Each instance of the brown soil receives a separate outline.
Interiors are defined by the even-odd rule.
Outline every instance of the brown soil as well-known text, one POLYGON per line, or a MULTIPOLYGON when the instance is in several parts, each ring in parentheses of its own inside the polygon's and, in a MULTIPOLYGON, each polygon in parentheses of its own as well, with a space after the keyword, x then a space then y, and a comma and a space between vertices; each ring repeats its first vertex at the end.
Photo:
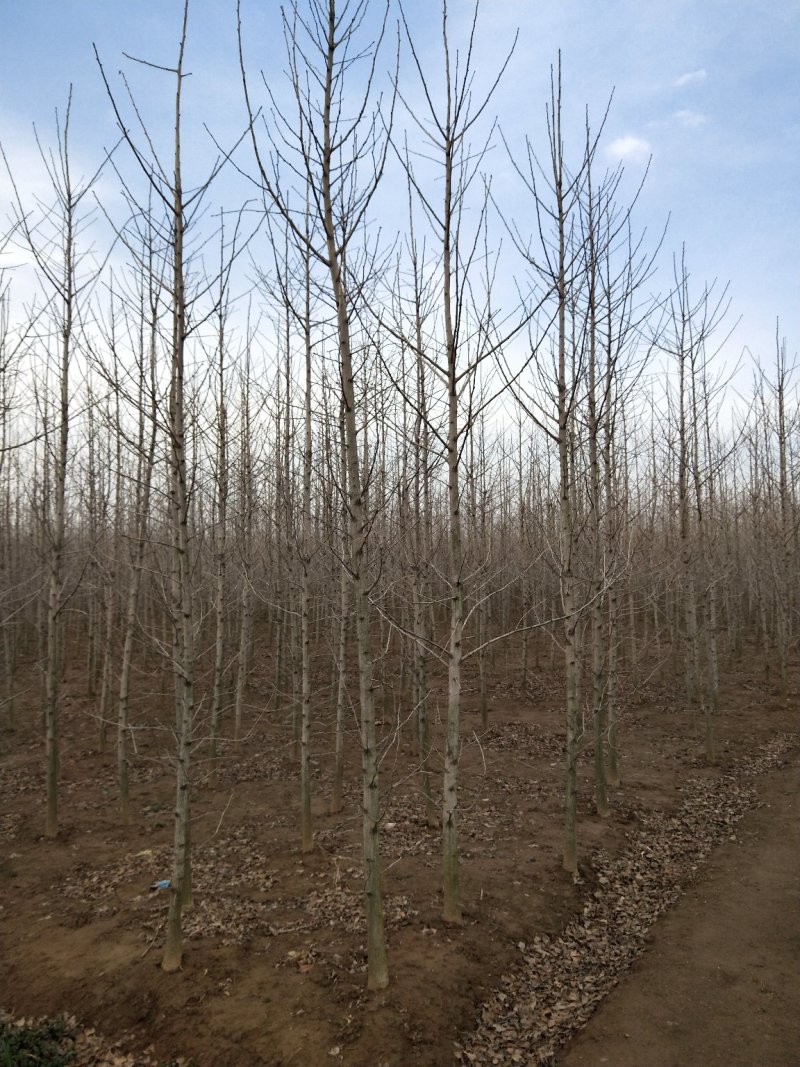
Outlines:
MULTIPOLYGON (((462 851, 465 923, 456 929, 441 922, 438 832, 425 824, 414 771, 415 752, 410 724, 389 744, 393 712, 384 712, 387 747, 382 766, 386 813, 382 840, 391 985, 386 994, 366 995, 360 892, 360 828, 356 730, 352 731, 346 807, 342 815, 327 815, 331 757, 331 716, 320 715, 315 726, 315 853, 304 862, 299 850, 298 785, 287 714, 267 710, 256 719, 241 758, 227 749, 216 783, 198 757, 194 822, 196 907, 186 919, 187 943, 183 971, 168 976, 158 968, 166 900, 150 883, 169 876, 172 799, 167 730, 137 731, 133 825, 123 828, 115 812, 114 753, 99 754, 91 702, 82 695, 80 670, 68 674, 63 712, 62 828, 57 842, 43 841, 43 757, 33 705, 17 707, 15 725, 5 733, 0 769, 0 1005, 17 1015, 42 1016, 64 1011, 129 1047, 164 1059, 182 1056, 202 1067, 282 1067, 341 1063, 353 1067, 452 1067, 455 1046, 474 1030, 482 1006, 519 962, 519 945, 560 932, 594 889, 600 857, 622 856, 630 830, 647 826, 648 812, 677 812, 687 781, 721 776, 775 736, 796 729, 796 719, 750 669, 728 669, 720 708, 720 767, 708 768, 673 683, 627 686, 624 696, 624 787, 612 791, 613 815, 601 821, 592 810, 590 751, 582 764, 580 822, 581 878, 574 882, 560 870, 563 731, 559 677, 540 669, 526 694, 515 683, 518 657, 495 663, 490 728, 482 733, 473 679, 464 716, 462 851)), ((764 948, 758 983, 741 983, 750 1015, 762 1029, 788 1007, 761 989, 779 989, 785 965, 764 948)), ((767 865, 741 844, 729 846, 747 863, 741 906, 762 907, 768 897, 758 887, 767 865)), ((267 663, 250 696, 254 707, 268 707, 267 663)), ((784 771, 765 773, 758 788, 788 788, 784 771)), ((672 985, 692 979, 683 961, 671 962, 672 985)), ((611 1048, 608 1063, 661 1063, 645 1054, 624 1062, 611 1048)), ((146 698, 151 715, 165 699, 165 686, 146 698)), ((767 906, 773 923, 784 909, 778 898, 767 906)), ((441 687, 430 701, 434 711, 445 704, 441 687)), ((766 809, 741 826, 757 826, 766 809)))

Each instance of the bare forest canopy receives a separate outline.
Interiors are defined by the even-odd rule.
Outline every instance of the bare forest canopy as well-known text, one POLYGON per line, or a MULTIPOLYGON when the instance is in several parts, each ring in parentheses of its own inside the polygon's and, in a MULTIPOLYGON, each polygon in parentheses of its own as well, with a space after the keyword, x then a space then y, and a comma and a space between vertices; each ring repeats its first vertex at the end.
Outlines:
POLYGON ((358 715, 370 988, 389 982, 381 892, 381 775, 392 732, 376 728, 376 696, 390 670, 397 673, 395 721, 416 730, 421 807, 441 826, 444 918, 460 922, 459 771, 463 671, 477 662, 484 727, 493 651, 546 633, 564 666, 565 868, 577 871, 576 769, 579 752, 593 738, 597 810, 609 808, 607 785, 619 781, 617 682, 621 647, 677 656, 684 699, 703 721, 707 759, 715 761, 719 656, 756 634, 775 678, 786 688, 798 606, 798 389, 784 340, 752 366, 752 395, 732 397, 725 385, 733 370, 719 355, 736 317, 724 288, 691 275, 691 247, 671 254, 663 237, 638 227, 636 184, 598 158, 605 109, 566 129, 560 61, 554 58, 550 96, 532 111, 530 141, 507 145, 491 96, 505 69, 481 70, 480 17, 452 28, 443 4, 439 46, 423 48, 401 9, 358 0, 301 0, 284 8, 282 72, 252 67, 248 27, 241 23, 241 135, 199 173, 185 160, 185 146, 207 132, 185 127, 184 104, 193 91, 183 55, 193 29, 188 4, 173 57, 157 60, 97 56, 97 77, 112 116, 109 156, 77 169, 70 154, 71 103, 38 142, 46 189, 35 194, 7 160, 12 205, 0 238, 7 266, 0 279, 0 545, 5 719, 11 719, 26 662, 38 664, 47 765, 46 837, 59 834, 60 704, 64 649, 83 646, 101 745, 115 745, 120 819, 129 820, 143 665, 156 661, 175 684, 163 725, 175 768, 176 822, 164 969, 181 966, 183 912, 190 904, 192 792, 226 760, 242 759, 252 722, 267 712, 297 745, 299 841, 314 848, 311 791, 312 727, 324 708, 337 758, 330 804, 342 806, 343 732, 352 713, 358 715), (432 783, 429 693, 431 676, 446 677, 441 782, 432 783), (172 121, 168 139, 129 90, 129 71, 157 80, 172 121), (269 712, 247 686, 257 648, 275 653, 269 712), (239 201, 224 202, 230 174, 247 188, 239 201), (515 184, 513 215, 498 191, 515 184))

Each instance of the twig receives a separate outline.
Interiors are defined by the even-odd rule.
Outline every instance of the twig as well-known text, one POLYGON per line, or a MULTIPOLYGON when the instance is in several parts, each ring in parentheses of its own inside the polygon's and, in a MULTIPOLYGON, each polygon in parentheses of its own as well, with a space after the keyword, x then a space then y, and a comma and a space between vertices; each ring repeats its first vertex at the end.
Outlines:
POLYGON ((152 938, 139 958, 141 959, 145 957, 154 944, 164 926, 166 919, 166 915, 165 917, 158 926, 152 938))
POLYGON ((481 755, 483 763, 484 771, 484 775, 488 774, 487 773, 487 766, 484 751, 479 738, 477 732, 473 731, 473 734, 478 745, 481 755))
POLYGON ((221 828, 223 821, 232 802, 235 790, 232 788, 227 803, 221 814, 215 831, 203 843, 202 848, 217 836, 221 828))

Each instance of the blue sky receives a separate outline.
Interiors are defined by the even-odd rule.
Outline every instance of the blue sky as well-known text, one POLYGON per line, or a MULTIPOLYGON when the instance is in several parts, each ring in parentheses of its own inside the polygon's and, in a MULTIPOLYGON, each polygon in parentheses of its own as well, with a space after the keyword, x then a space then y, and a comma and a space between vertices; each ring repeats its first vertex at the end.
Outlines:
MULTIPOLYGON (((518 26, 521 37, 493 106, 511 142, 528 133, 535 145, 544 146, 544 112, 550 65, 562 49, 567 137, 578 147, 585 105, 598 121, 612 88, 615 96, 601 148, 607 163, 623 160, 634 182, 651 155, 651 170, 637 211, 638 225, 656 236, 671 215, 662 257, 667 273, 671 252, 686 244, 687 262, 698 287, 706 280, 730 281, 733 317, 743 317, 727 349, 730 360, 746 345, 769 361, 773 352, 776 317, 795 352, 800 318, 800 222, 797 199, 800 170, 800 5, 797 0, 536 0, 483 0, 478 57, 482 77, 491 79, 518 26)), ((181 0, 5 0, 0 11, 0 137, 22 187, 36 190, 42 181, 31 130, 34 122, 46 143, 52 136, 54 108, 64 105, 69 83, 74 84, 73 149, 78 169, 91 170, 103 146, 114 142, 114 124, 92 54, 95 42, 111 75, 123 64, 122 51, 168 65, 174 59, 181 9, 181 0)), ((236 59, 235 0, 192 0, 187 67, 192 71, 186 122, 194 164, 211 157, 212 148, 200 122, 204 120, 224 143, 243 128, 243 111, 236 59)), ((279 5, 268 0, 242 0, 252 69, 262 66, 271 80, 279 79, 282 68, 279 5)), ((155 131, 167 134, 172 87, 161 76, 133 69, 132 80, 155 131)), ((423 51, 436 48, 439 18, 434 1, 408 0, 405 10, 423 51)), ((489 163, 514 212, 514 185, 507 160, 499 148, 489 163)), ((453 27, 468 17, 472 4, 449 0, 453 27)), ((0 209, 5 214, 7 179, 0 174, 0 209)), ((401 70, 414 79, 407 56, 401 70)))

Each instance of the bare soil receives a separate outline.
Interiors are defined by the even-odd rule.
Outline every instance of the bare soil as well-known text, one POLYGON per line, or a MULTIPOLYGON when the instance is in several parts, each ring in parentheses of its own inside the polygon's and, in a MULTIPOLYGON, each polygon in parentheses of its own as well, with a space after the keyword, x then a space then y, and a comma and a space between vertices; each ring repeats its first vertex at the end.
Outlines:
MULTIPOLYGON (((498 1011, 486 1022, 487 1004, 527 966, 520 954, 546 950, 602 889, 603 872, 625 861, 632 834, 648 834, 657 819, 676 819, 691 783, 721 783, 703 802, 724 809, 735 792, 742 833, 701 864, 679 852, 674 885, 714 901, 731 880, 701 873, 729 861, 742 867, 731 925, 776 931, 759 956, 758 982, 737 981, 737 1015, 776 1035, 789 1002, 763 992, 787 986, 786 957, 778 956, 785 902, 778 884, 765 889, 770 808, 748 815, 762 793, 774 807, 788 785, 798 720, 749 660, 726 669, 719 715, 720 764, 706 768, 699 738, 671 677, 623 686, 623 786, 611 792, 613 814, 603 821, 593 812, 590 749, 582 763, 579 835, 582 875, 575 881, 561 870, 563 714, 560 676, 540 665, 524 693, 518 685, 519 657, 513 649, 494 663, 489 730, 483 731, 477 709, 477 679, 467 679, 461 802, 464 925, 450 928, 440 918, 439 832, 426 824, 418 787, 413 729, 407 722, 396 737, 394 696, 386 698, 382 771, 384 884, 391 985, 382 995, 367 995, 361 898, 359 761, 355 723, 351 728, 345 811, 328 815, 333 729, 328 710, 315 721, 315 852, 304 860, 299 849, 299 785, 288 711, 274 708, 268 659, 254 672, 252 730, 240 754, 225 746, 216 781, 197 747, 193 817, 195 909, 186 917, 186 950, 183 971, 168 976, 158 968, 167 896, 149 886, 170 874, 173 794, 169 730, 164 728, 169 687, 157 672, 141 681, 140 729, 133 773, 134 820, 122 827, 115 806, 114 752, 99 752, 93 701, 87 698, 78 654, 67 674, 62 719, 62 830, 54 843, 43 840, 43 754, 34 702, 20 702, 0 755, 0 1005, 16 1016, 39 1017, 65 1012, 117 1044, 104 1060, 96 1047, 84 1064, 158 1061, 182 1057, 200 1067, 323 1067, 450 1067, 454 1063, 552 1063, 551 1055, 522 1042, 518 1060, 493 1043, 504 1024, 498 1011), (773 757, 756 772, 741 762, 772 744, 773 757)), ((690 990, 701 969, 687 966, 687 937, 676 910, 629 950, 613 950, 624 970, 653 936, 657 940, 608 1002, 609 1010, 628 986, 654 984, 644 969, 652 959, 665 988, 690 990), (664 941, 682 951, 675 956, 655 955, 664 941)), ((603 1023, 605 1008, 569 1051, 565 1064, 596 1063, 622 1022, 603 1023)), ((646 1052, 624 1061, 609 1044, 609 1064, 711 1063, 796 1064, 800 1059, 713 1060, 688 1054, 659 1061, 646 1052)), ((430 700, 435 719, 446 702, 442 679, 430 700)), ((558 1022, 560 1036, 586 1021, 579 1012, 558 1022)), ((706 961, 722 949, 708 934, 706 961)), ((657 1022, 648 1047, 661 1047, 657 1022)), ((774 830, 785 853, 791 839, 774 830)), ((601 991, 587 973, 586 989, 601 991)), ((569 980, 582 989, 581 971, 569 980)))

